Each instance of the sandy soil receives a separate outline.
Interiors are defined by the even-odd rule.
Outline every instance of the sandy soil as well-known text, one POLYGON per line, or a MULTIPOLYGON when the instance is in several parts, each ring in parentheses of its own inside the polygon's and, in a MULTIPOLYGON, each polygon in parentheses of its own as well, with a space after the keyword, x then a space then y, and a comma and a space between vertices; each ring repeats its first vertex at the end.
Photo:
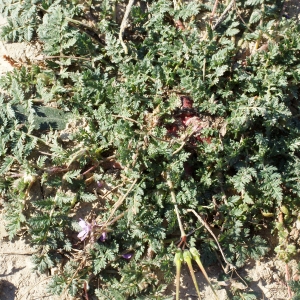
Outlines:
POLYGON ((40 299, 59 300, 59 297, 54 297, 48 294, 46 290, 47 284, 49 280, 49 277, 37 273, 33 271, 33 266, 30 259, 31 255, 34 251, 22 237, 17 240, 9 241, 0 215, 0 300, 36 300, 40 299))
MULTIPOLYGON (((285 264, 274 256, 270 256, 258 261, 250 261, 242 268, 238 270, 238 274, 245 280, 248 282, 249 286, 246 286, 239 278, 236 273, 232 273, 231 279, 226 281, 220 281, 220 275, 224 273, 220 266, 212 266, 206 269, 208 274, 220 300, 230 300, 230 296, 228 296, 229 289, 241 292, 253 292, 259 300, 289 300, 287 286, 285 280, 285 264)), ((193 300, 197 298, 197 295, 187 267, 184 267, 182 273, 181 284, 180 299, 193 300)), ((203 300, 208 300, 215 299, 214 295, 201 272, 197 272, 195 273, 201 294, 203 300)), ((293 260, 289 262, 290 273, 292 277, 296 272, 297 260, 293 260)), ((173 286, 172 291, 175 290, 173 286)))
MULTIPOLYGON (((3 224, 2 215, 3 206, 0 198, 0 300, 33 300, 42 299, 57 300, 62 298, 52 296, 48 294, 46 288, 50 277, 43 274, 39 274, 33 271, 30 256, 35 250, 31 248, 23 237, 12 241, 8 241, 8 236, 3 224)), ((283 300, 288 299, 287 287, 285 281, 285 267, 284 263, 278 260, 274 257, 267 257, 260 261, 251 261, 238 272, 243 278, 247 278, 250 283, 248 288, 238 281, 237 275, 233 274, 232 279, 226 282, 217 281, 222 271, 221 267, 215 266, 210 267, 207 271, 209 276, 212 280, 214 286, 218 288, 217 293, 220 300, 229 299, 226 290, 233 287, 239 290, 252 291, 257 293, 258 299, 265 300, 283 300)), ((22 61, 29 59, 33 59, 39 55, 39 50, 37 47, 29 46, 23 43, 16 43, 8 44, 0 41, 0 76, 5 73, 14 69, 3 56, 8 55, 17 60, 22 61)), ((195 299, 196 293, 191 279, 188 270, 184 268, 182 276, 181 293, 181 299, 195 299)), ((214 299, 214 296, 201 273, 197 272, 195 273, 201 292, 202 298, 207 300, 214 299)), ((286 1, 284 13, 291 17, 295 17, 300 18, 300 6, 298 0, 286 1)), ((296 273, 296 268, 297 262, 294 260, 289 263, 292 275, 296 273)), ((0 17, 0 26, 5 25, 5 20, 0 17)), ((174 291, 174 287, 169 289, 174 291)))

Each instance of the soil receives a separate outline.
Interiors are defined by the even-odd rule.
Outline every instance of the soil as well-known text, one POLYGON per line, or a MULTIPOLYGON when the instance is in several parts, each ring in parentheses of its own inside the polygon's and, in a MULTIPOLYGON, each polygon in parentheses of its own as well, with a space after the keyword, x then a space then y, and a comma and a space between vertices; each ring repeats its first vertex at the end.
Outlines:
MULTIPOLYGON (((276 256, 271 256, 255 261, 250 261, 243 267, 232 273, 232 277, 228 280, 225 281, 219 280, 224 272, 221 267, 216 265, 206 268, 209 278, 217 293, 219 300, 230 300, 232 293, 235 289, 235 295, 238 295, 243 292, 252 293, 260 300, 285 300, 290 299, 285 278, 285 263, 277 259, 276 256), (239 276, 243 278, 244 282, 240 280, 239 276)), ((191 300, 197 299, 197 294, 192 280, 187 267, 183 269, 181 280, 180 299, 191 300)), ((201 294, 203 300, 208 300, 215 299, 214 295, 206 280, 199 270, 195 273, 201 294)), ((289 263, 289 271, 292 278, 296 273, 297 261, 292 259, 289 263)), ((174 286, 171 291, 175 291, 174 286)))
MULTIPOLYGON (((35 251, 24 237, 20 236, 10 242, 3 221, 3 204, 0 197, 0 300, 36 300, 40 299, 57 300, 61 299, 61 297, 50 296, 47 292, 47 285, 51 277, 44 274, 40 274, 33 270, 33 266, 31 262, 31 256, 35 251)), ((272 255, 257 261, 250 261, 242 268, 238 270, 238 274, 248 282, 248 288, 239 278, 236 273, 232 273, 231 279, 226 281, 221 281, 220 276, 223 272, 222 268, 216 265, 207 268, 207 272, 212 281, 220 300, 231 299, 228 295, 229 289, 239 291, 254 291, 258 299, 265 300, 285 300, 289 298, 285 275, 285 264, 281 261, 277 259, 275 255, 272 255)), ((24 63, 38 58, 40 49, 36 46, 29 46, 24 43, 5 43, 0 40, 0 76, 7 72, 11 71, 15 68, 4 56, 10 56, 15 62, 24 63)), ((197 297, 189 271, 184 267, 182 271, 180 295, 180 299, 196 299, 197 297)), ((215 299, 211 290, 201 272, 197 271, 195 274, 200 288, 202 299, 215 299)), ((295 17, 300 19, 300 5, 298 0, 286 1, 283 14, 289 17, 295 17)), ((289 264, 290 273, 292 278, 296 273, 297 260, 291 260, 289 264)), ((6 21, 0 17, 0 27, 4 25, 6 21)), ((175 292, 175 287, 171 286, 168 291, 175 292)))

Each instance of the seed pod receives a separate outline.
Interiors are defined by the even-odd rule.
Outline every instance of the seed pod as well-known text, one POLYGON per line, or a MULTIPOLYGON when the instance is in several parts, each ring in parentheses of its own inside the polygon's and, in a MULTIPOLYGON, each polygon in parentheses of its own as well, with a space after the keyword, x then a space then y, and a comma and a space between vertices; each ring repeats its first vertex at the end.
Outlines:
POLYGON ((270 217, 274 217, 274 213, 264 212, 262 210, 261 214, 262 212, 263 217, 270 218, 270 217))
POLYGON ((76 204, 78 200, 78 194, 75 194, 75 195, 71 201, 70 204, 71 208, 73 208, 76 204))
POLYGON ((190 252, 194 260, 195 260, 203 274, 207 281, 213 292, 216 297, 217 300, 218 298, 218 297, 213 287, 210 282, 209 278, 206 272, 200 259, 200 255, 197 249, 193 247, 191 249, 190 247, 190 252))
POLYGON ((285 214, 285 215, 289 215, 289 211, 287 207, 284 205, 283 204, 280 208, 281 212, 285 214))
POLYGON ((192 255, 189 250, 184 250, 183 257, 184 260, 187 264, 188 265, 191 276, 196 290, 198 295, 199 299, 201 299, 200 292, 198 286, 193 269, 192 264, 192 255))
POLYGON ((183 261, 183 257, 182 250, 180 249, 178 249, 175 254, 174 261, 174 262, 176 266, 176 300, 179 300, 179 296, 180 280, 181 266, 183 261))

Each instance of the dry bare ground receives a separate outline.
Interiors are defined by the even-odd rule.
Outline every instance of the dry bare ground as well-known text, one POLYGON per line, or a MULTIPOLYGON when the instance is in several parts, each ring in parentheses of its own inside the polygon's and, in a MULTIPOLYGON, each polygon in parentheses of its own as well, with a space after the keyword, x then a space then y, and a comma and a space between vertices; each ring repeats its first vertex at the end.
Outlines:
MULTIPOLYGON (((46 288, 51 277, 44 274, 39 274, 34 271, 30 258, 31 254, 35 252, 23 236, 10 242, 2 219, 3 204, 0 198, 0 300, 35 300, 42 299, 57 300, 62 298, 49 295, 46 288)), ((227 295, 227 290, 230 288, 241 290, 254 291, 260 300, 284 300, 288 299, 288 295, 285 277, 285 264, 279 260, 274 256, 268 256, 259 261, 251 261, 244 267, 238 271, 243 278, 247 278, 247 282, 250 282, 248 287, 243 284, 234 272, 230 281, 218 281, 220 275, 223 271, 220 266, 212 266, 207 269, 208 274, 216 288, 220 300, 230 299, 227 295)), ((14 69, 3 56, 8 55, 14 59, 21 62, 36 58, 40 53, 37 47, 29 46, 23 43, 5 43, 0 40, 0 76, 7 72, 11 71, 14 69)), ((181 295, 180 299, 196 299, 196 292, 187 269, 183 269, 181 281, 181 295)), ((300 4, 298 0, 286 1, 284 12, 285 16, 300 18, 300 4)), ((215 298, 201 273, 197 271, 196 276, 203 299, 209 300, 215 298)), ((296 274, 296 269, 297 261, 293 260, 289 264, 291 275, 296 274)), ((0 26, 5 25, 5 20, 0 17, 0 26)), ((174 291, 174 287, 170 287, 169 291, 174 291)))

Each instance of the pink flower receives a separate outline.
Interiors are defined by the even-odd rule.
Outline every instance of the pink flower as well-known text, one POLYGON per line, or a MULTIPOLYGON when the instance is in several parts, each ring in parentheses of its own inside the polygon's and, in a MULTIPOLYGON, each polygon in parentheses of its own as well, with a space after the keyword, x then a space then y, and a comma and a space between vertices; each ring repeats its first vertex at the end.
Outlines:
POLYGON ((88 235, 91 230, 91 224, 88 223, 81 219, 80 220, 79 224, 82 229, 77 236, 82 242, 88 235))

